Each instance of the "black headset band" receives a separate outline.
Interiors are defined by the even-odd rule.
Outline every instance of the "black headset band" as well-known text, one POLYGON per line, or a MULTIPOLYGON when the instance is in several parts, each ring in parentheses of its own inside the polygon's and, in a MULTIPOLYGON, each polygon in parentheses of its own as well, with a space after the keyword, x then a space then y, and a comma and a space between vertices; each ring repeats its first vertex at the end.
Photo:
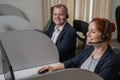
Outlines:
POLYGON ((103 35, 102 36, 102 40, 105 41, 108 39, 107 34, 106 35, 108 28, 108 24, 106 20, 103 20, 105 28, 104 29, 103 35))
POLYGON ((103 20, 105 27, 104 33, 102 34, 106 34, 107 33, 108 25, 107 21, 105 20, 103 20))

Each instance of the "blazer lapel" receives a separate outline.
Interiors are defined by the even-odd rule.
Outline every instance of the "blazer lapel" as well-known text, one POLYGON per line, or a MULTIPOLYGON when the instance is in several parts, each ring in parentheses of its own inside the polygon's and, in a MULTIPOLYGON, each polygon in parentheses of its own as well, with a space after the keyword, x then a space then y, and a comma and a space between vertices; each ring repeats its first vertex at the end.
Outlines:
POLYGON ((50 32, 50 36, 49 34, 50 38, 51 38, 54 31, 55 24, 53 24, 52 26, 51 24, 51 29, 49 30, 50 32))
POLYGON ((110 46, 108 44, 108 48, 103 55, 98 63, 98 65, 96 67, 94 72, 98 73, 98 71, 104 63, 106 61, 104 61, 110 54, 108 53, 110 53, 109 49, 110 51, 110 46))
POLYGON ((63 29, 58 37, 57 42, 56 40, 56 45, 60 43, 62 39, 62 36, 63 38, 64 34, 66 31, 67 30, 63 29))
POLYGON ((65 24, 65 27, 64 25, 63 29, 58 37, 57 42, 56 40, 56 45, 60 43, 63 38, 63 37, 65 33, 68 28, 67 24, 65 24))

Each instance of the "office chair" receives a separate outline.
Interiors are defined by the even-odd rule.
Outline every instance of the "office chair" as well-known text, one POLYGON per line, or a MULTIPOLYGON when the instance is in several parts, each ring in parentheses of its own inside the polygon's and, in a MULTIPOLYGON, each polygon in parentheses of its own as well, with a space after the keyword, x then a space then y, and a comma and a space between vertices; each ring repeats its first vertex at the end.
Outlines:
POLYGON ((84 38, 78 35, 77 36, 80 40, 85 41, 86 39, 86 34, 88 30, 88 23, 84 21, 80 20, 74 20, 73 22, 73 26, 76 30, 77 31, 83 33, 84 37, 84 38))
MULTIPOLYGON (((116 47, 112 47, 113 50, 118 57, 119 61, 119 65, 120 63, 120 49, 116 47)), ((119 70, 119 76, 118 74, 119 78, 118 76, 119 79, 117 80, 120 80, 120 67, 119 70)))
POLYGON ((15 78, 17 80, 32 77, 30 76, 38 75, 38 70, 42 65, 55 64, 59 63, 59 55, 57 49, 55 45, 50 39, 50 38, 41 32, 40 32, 33 30, 14 30, 16 31, 11 31, 5 32, 0 34, 0 38, 3 49, 2 50, 4 49, 5 50, 4 55, 5 53, 8 57, 13 69, 15 78))
POLYGON ((119 58, 120 61, 120 49, 116 47, 112 47, 112 48, 115 53, 119 58))
POLYGON ((68 69, 64 69, 56 71, 46 74, 40 75, 37 77, 30 79, 27 80, 103 80, 100 76, 92 72, 85 70, 84 70, 77 68, 70 68, 68 69))
POLYGON ((16 16, 18 16, 27 20, 28 22, 29 20, 26 14, 18 8, 12 5, 8 4, 0 4, 0 16, 5 16, 9 15, 13 16, 11 15, 16 16))
POLYGON ((120 6, 119 6, 116 8, 115 15, 117 27, 117 41, 120 42, 120 16, 119 18, 120 12, 120 6))
POLYGON ((76 49, 76 54, 79 54, 82 48, 85 46, 86 42, 86 34, 88 30, 88 23, 84 21, 75 19, 74 21, 73 19, 73 26, 77 32, 76 34, 77 38, 76 49), (78 32, 82 33, 82 36, 78 34, 80 33, 78 32))

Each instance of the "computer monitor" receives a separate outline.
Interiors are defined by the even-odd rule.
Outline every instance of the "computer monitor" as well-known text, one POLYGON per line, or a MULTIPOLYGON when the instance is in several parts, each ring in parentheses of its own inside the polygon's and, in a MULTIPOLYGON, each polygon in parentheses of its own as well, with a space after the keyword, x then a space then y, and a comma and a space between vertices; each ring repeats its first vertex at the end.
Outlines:
POLYGON ((11 31, 5 32, 0 34, 0 38, 2 45, 3 49, 4 47, 4 52, 7 56, 9 60, 10 64, 9 63, 10 67, 12 64, 12 67, 14 74, 16 80, 21 80, 25 78, 28 78, 35 75, 38 75, 37 72, 40 66, 51 64, 59 63, 59 55, 57 49, 55 45, 50 39, 49 37, 42 33, 34 30, 14 30, 16 31, 11 31))
POLYGON ((44 74, 40 74, 39 76, 27 79, 23 79, 26 80, 102 80, 104 79, 100 77, 100 76, 93 72, 87 71, 89 70, 85 70, 78 68, 70 68, 66 69, 63 69, 48 73, 44 74))
POLYGON ((7 56, 3 46, 0 40, 1 55, 2 67, 5 80, 15 80, 14 74, 13 71, 12 66, 8 58, 8 56, 7 56))

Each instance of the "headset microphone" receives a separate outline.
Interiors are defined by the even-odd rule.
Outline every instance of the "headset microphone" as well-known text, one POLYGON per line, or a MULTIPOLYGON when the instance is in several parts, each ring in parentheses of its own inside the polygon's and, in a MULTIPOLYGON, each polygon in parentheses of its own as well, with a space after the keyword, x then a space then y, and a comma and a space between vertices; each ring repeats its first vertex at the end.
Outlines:
POLYGON ((96 44, 106 42, 104 41, 101 41, 97 42, 87 42, 90 44, 96 44))

